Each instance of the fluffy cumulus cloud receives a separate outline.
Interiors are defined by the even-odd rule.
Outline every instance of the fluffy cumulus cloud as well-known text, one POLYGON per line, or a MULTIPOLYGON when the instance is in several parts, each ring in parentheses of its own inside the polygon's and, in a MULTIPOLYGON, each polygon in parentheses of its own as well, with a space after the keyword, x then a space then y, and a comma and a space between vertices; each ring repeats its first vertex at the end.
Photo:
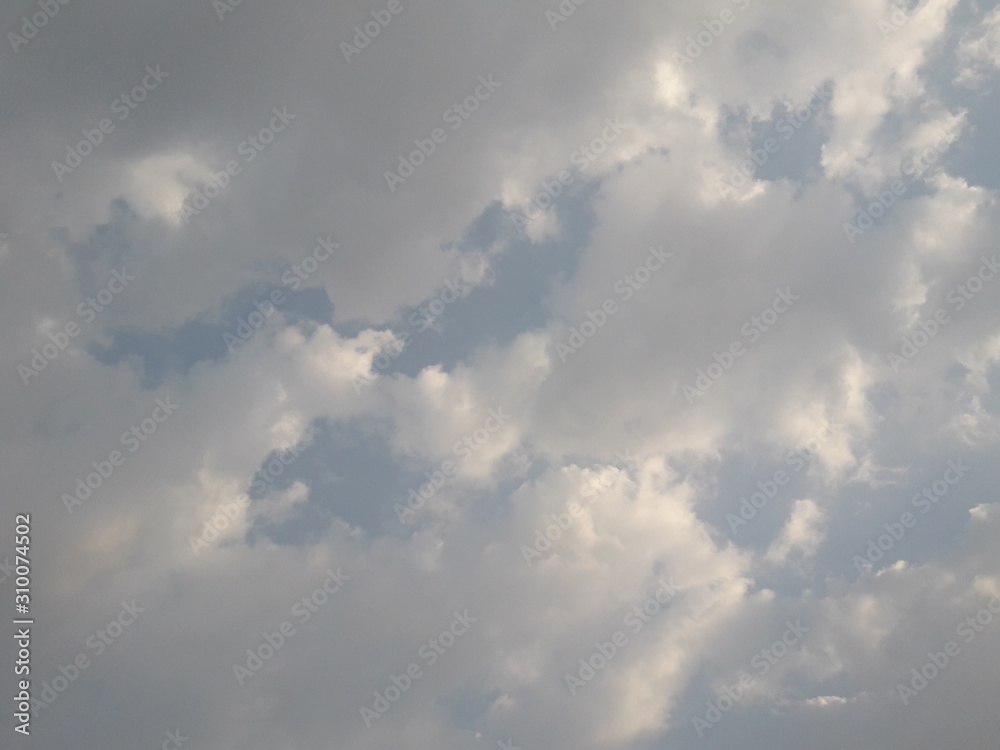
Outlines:
POLYGON ((983 0, 631 2, 372 2, 285 4, 210 0, 173 4, 17 0, 3 10, 0 265, 4 511, 0 588, 9 631, 0 661, 8 701, 0 726, 10 747, 157 747, 213 750, 346 748, 853 748, 992 747, 1000 638, 1000 514, 996 511, 1000 430, 1000 179, 995 147, 999 9, 983 0))

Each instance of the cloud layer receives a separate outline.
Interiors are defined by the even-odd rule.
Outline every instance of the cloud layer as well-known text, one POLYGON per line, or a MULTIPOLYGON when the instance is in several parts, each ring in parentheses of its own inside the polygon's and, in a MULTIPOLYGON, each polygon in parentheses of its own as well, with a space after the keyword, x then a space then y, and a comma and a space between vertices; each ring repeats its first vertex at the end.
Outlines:
MULTIPOLYGON (((1000 432, 1000 277, 995 146, 999 10, 976 0, 929 0, 904 7, 866 0, 810 5, 773 0, 696 3, 331 3, 300 7, 204 0, 180 5, 18 1, 0 13, 4 33, 0 301, 4 367, 0 453, 11 532, 0 542, 3 601, 14 600, 14 514, 32 514, 32 735, 6 711, 0 729, 22 747, 365 748, 848 747, 991 747, 1000 617, 996 450, 1000 432)), ((2 674, 14 675, 16 650, 2 650, 2 674)))

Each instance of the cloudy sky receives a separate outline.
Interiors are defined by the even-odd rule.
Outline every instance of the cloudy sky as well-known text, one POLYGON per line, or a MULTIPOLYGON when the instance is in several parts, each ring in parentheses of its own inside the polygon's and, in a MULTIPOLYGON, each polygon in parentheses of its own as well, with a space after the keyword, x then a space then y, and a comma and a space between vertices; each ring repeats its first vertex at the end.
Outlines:
POLYGON ((883 750, 996 747, 1000 601, 1000 465, 1000 261, 998 255, 1000 8, 979 0, 792 2, 788 0, 359 2, 17 0, 0 10, 0 159, 0 393, 2 501, 3 747, 222 750, 550 750, 554 748, 883 750), (16 613, 17 555, 31 558, 28 613, 16 613), (30 617, 30 673, 20 650, 16 617, 30 617), (19 681, 28 679, 31 711, 17 718, 19 681))

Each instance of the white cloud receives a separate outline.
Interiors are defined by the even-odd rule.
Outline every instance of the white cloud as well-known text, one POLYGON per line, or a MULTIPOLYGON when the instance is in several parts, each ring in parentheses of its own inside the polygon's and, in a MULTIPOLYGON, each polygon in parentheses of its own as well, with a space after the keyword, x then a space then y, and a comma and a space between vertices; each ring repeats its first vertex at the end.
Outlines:
POLYGON ((888 38, 878 31, 888 6, 867 0, 815 7, 778 0, 751 3, 693 62, 682 66, 674 56, 722 10, 642 1, 625 7, 586 3, 553 32, 542 7, 523 2, 404 8, 348 67, 338 46, 383 8, 245 6, 220 23, 211 5, 146 9, 77 7, 9 60, 5 125, 0 308, 7 378, 0 379, 5 491, 35 518, 40 642, 60 645, 34 653, 39 690, 133 596, 149 611, 36 721, 37 738, 49 747, 142 746, 176 725, 200 747, 491 747, 510 737, 521 747, 701 746, 690 722, 798 617, 810 629, 721 721, 750 747, 790 746, 808 731, 851 747, 938 744, 960 714, 965 724, 947 740, 972 747, 992 729, 996 639, 984 630, 912 706, 891 697, 898 683, 998 589, 995 506, 1000 304, 990 282, 960 309, 946 297, 991 255, 998 222, 994 190, 967 175, 958 156, 984 112, 981 102, 956 99, 939 74, 959 58, 958 84, 983 86, 994 67, 996 11, 970 28, 956 0, 927 0, 888 38), (172 80, 60 184, 49 165, 151 59, 161 59, 172 80), (961 456, 976 468, 937 511, 862 575, 851 560, 946 460, 961 456), (231 352, 221 335, 326 235, 342 246, 297 296, 231 352), (219 169, 285 104, 297 117, 189 224, 177 222, 187 191, 219 169), (735 197, 717 189, 776 122, 827 82, 833 95, 735 197), (393 194, 382 177, 488 74, 503 83, 393 194), (61 500, 166 396, 182 406, 71 515, 61 500), (137 278, 25 387, 18 372, 124 264, 137 278), (743 493, 780 467, 792 478, 737 538, 722 520, 743 493), (448 460, 457 470, 410 523, 399 525, 392 507, 448 460), (414 661, 425 673, 367 730, 358 712, 414 661), (297 632, 241 687, 231 669, 287 619, 297 632), (952 319, 896 373, 886 357, 942 307, 952 319), (842 228, 903 175, 907 189, 853 245, 842 228), (426 331, 414 334, 404 315, 458 280, 467 287, 426 331), (263 463, 292 445, 309 452, 259 499, 249 486, 263 463), (573 696, 564 679, 621 629, 628 642, 573 696), (501 214, 521 210, 567 168, 573 180, 520 234, 501 214), (419 650, 465 608, 479 621, 432 665, 419 650), (352 579, 306 622, 292 609, 340 566, 352 579), (563 362, 558 349, 610 300, 618 305, 563 362), (628 620, 668 577, 680 592, 648 619, 628 620), (625 125, 595 158, 573 159, 605 132, 611 117, 625 125), (715 363, 711 386, 689 404, 682 389, 715 363), (644 281, 637 270, 660 245, 673 257, 644 281), (798 299, 771 323, 762 314, 785 289, 798 299), (215 536, 195 553, 190 541, 231 506, 215 536), (906 176, 904 163, 934 149, 927 171, 906 176), (101 721, 101 737, 77 724, 84 710, 101 721), (386 369, 375 358, 395 346, 404 353, 386 369), (499 430, 486 423, 498 408, 511 415, 499 430))

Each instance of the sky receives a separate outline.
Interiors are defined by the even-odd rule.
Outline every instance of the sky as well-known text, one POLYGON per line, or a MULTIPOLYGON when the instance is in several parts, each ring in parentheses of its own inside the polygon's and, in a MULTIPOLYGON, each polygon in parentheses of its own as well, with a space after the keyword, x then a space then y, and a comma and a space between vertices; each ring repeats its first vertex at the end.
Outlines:
POLYGON ((995 749, 1000 629, 1000 313, 1000 160, 993 135, 1000 124, 1000 7, 980 0, 790 2, 786 0, 362 2, 16 0, 0 9, 0 470, 4 476, 0 552, 4 748, 244 750, 695 750, 995 749))

